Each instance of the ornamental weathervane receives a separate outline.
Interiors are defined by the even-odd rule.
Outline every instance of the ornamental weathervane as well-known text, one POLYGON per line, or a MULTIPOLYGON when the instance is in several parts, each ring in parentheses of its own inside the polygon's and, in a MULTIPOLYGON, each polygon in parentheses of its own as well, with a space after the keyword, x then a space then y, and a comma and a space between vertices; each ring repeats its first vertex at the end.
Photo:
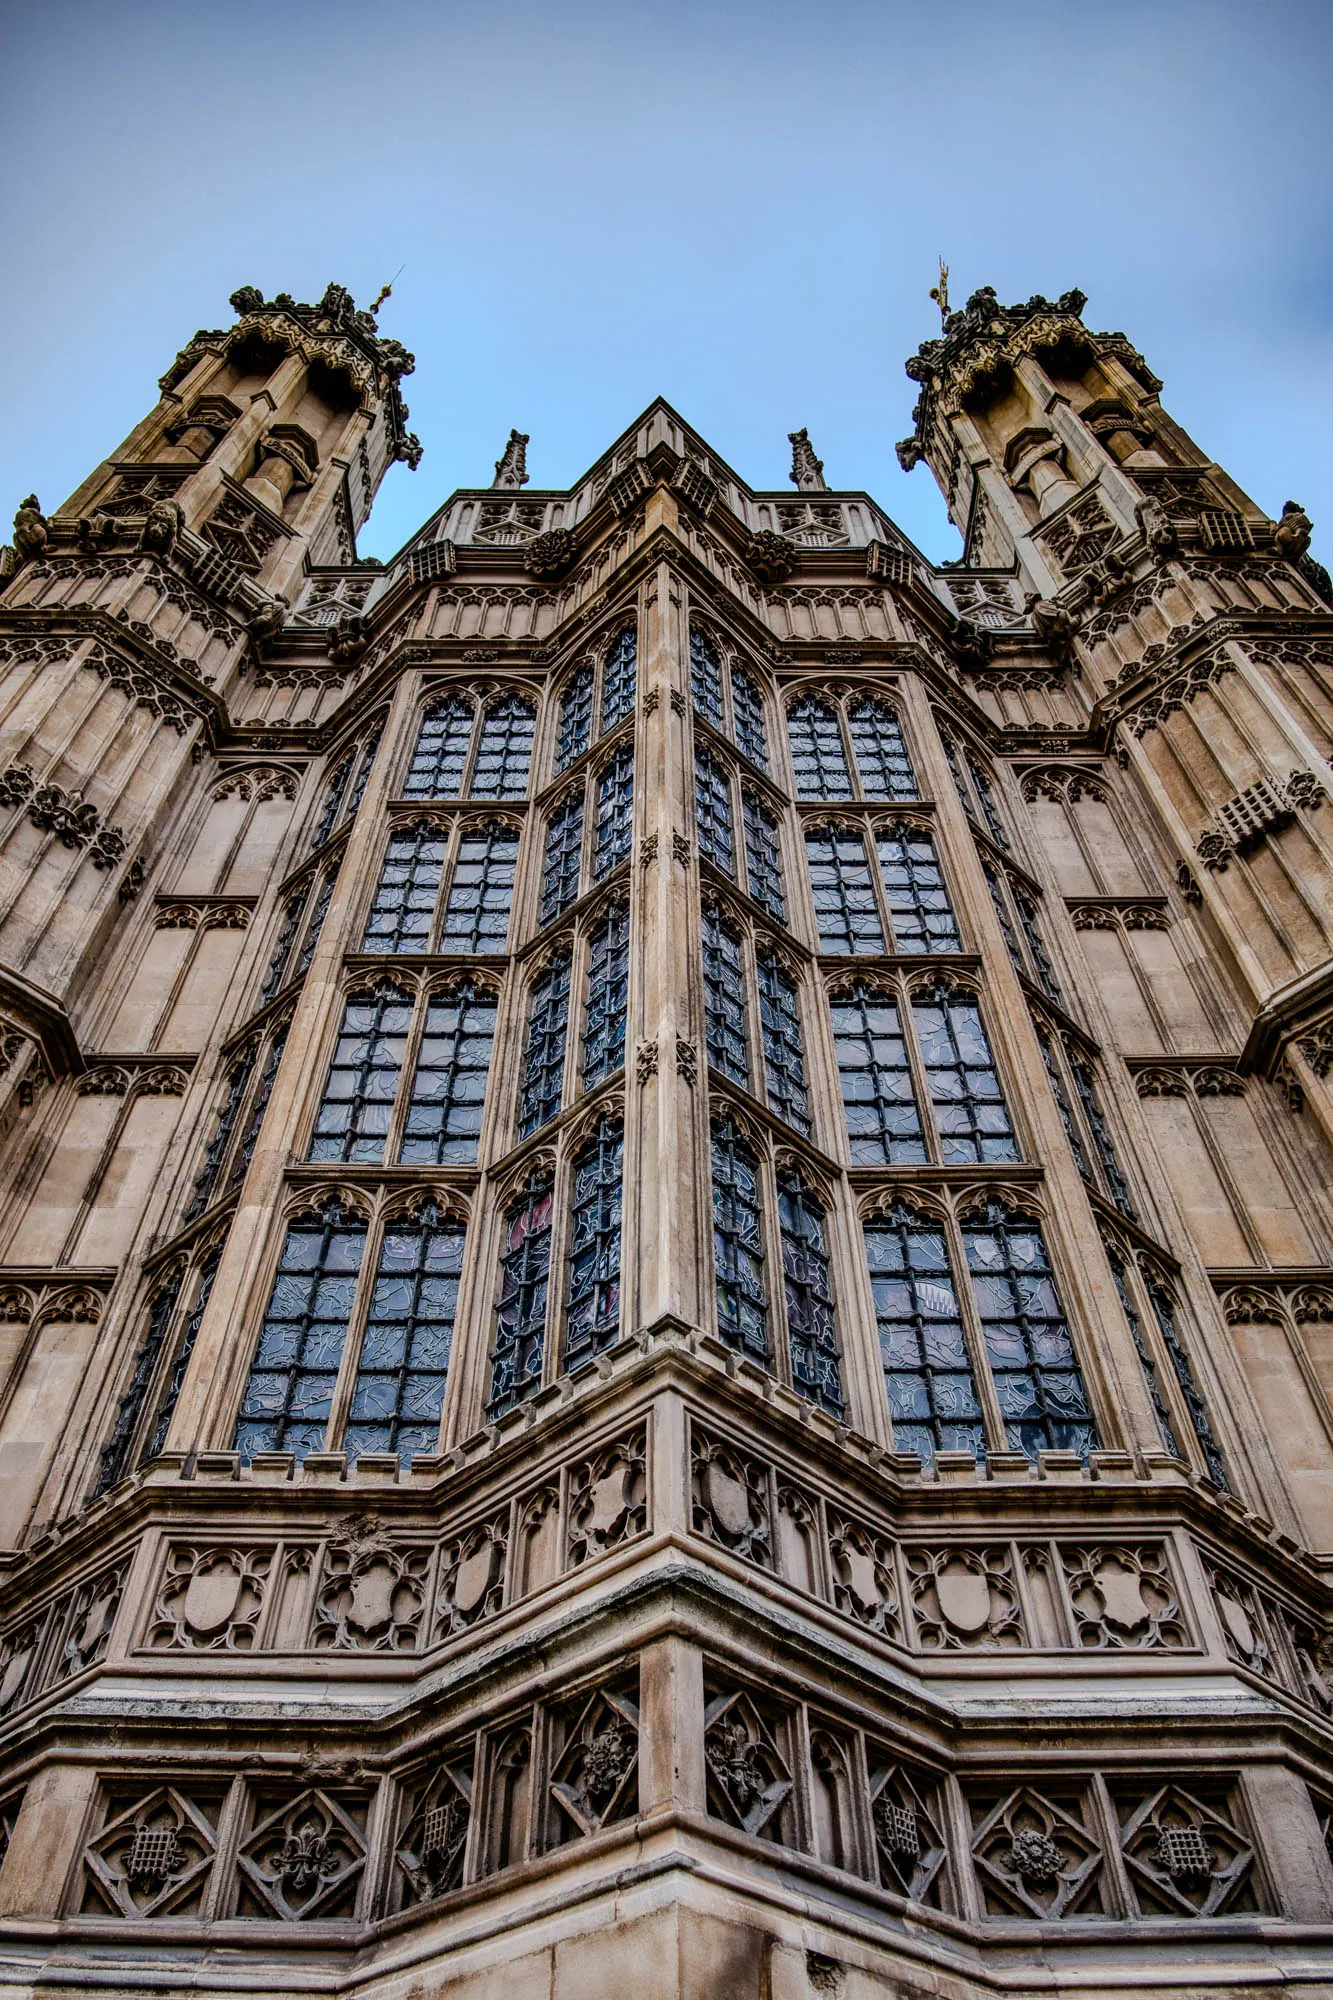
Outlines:
POLYGON ((949 314, 948 283, 949 271, 941 256, 939 260, 939 277, 937 286, 930 289, 929 296, 939 306, 942 330, 946 328, 949 314))

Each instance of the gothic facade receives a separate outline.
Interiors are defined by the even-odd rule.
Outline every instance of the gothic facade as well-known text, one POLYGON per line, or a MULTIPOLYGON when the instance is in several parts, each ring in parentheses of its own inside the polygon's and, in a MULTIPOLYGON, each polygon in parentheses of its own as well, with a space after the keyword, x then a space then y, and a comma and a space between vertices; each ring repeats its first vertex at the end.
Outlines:
POLYGON ((387 465, 420 456, 398 385, 413 359, 335 285, 314 305, 238 291, 231 326, 197 334, 163 377, 157 406, 60 510, 20 507, 0 589, 0 1974, 6 1992, 480 2000, 905 2000, 1333 1989, 1333 597, 1294 502, 1275 524, 1174 424, 1130 341, 1086 327, 1080 293, 1006 308, 982 290, 908 364, 921 392, 902 462, 926 461, 966 542, 959 563, 932 566, 866 494, 832 489, 806 431, 793 432, 792 491, 756 492, 658 401, 567 491, 534 491, 516 430, 486 487, 458 492, 390 564, 357 559, 356 538, 387 465))

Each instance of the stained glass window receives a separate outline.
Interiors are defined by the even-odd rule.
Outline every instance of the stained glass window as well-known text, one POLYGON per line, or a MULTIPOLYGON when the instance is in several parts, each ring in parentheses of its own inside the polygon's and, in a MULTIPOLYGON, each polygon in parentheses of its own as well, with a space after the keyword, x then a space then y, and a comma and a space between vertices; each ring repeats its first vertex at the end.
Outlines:
POLYGON ((383 1236, 343 1441, 349 1463, 365 1452, 396 1452, 403 1463, 436 1449, 455 1320, 466 1225, 450 1217, 441 1217, 434 1203, 427 1203, 415 1223, 389 1223, 383 1236))
POLYGON ((760 1019, 768 1103, 771 1110, 796 1130, 807 1135, 811 1129, 797 988, 773 953, 760 950, 756 955, 760 1019))
POLYGON ((868 798, 901 800, 918 797, 918 788, 896 714, 883 702, 868 697, 850 709, 848 717, 849 732, 863 791, 868 798))
POLYGON ((1010 1161, 1018 1159, 1017 1145, 977 1002, 971 996, 943 986, 913 1000, 913 1013, 945 1164, 1010 1161))
POLYGON ((734 664, 731 671, 732 702, 736 743, 743 753, 759 770, 767 772, 769 766, 763 702, 757 687, 750 675, 740 665, 734 664))
POLYGON ((349 820, 354 817, 363 800, 378 750, 382 732, 378 727, 365 744, 342 817, 349 820))
POLYGON ((494 799, 520 799, 526 796, 535 730, 535 710, 529 702, 518 697, 507 697, 495 703, 484 715, 477 757, 471 784, 471 796, 494 799))
POLYGON ((943 1229, 933 1220, 896 1200, 886 1214, 866 1223, 864 1235, 890 1414, 897 1450, 918 1453, 926 1465, 932 1463, 937 1450, 964 1450, 981 1459, 986 1450, 985 1429, 943 1229))
POLYGON ((543 867, 539 919, 541 926, 549 923, 576 900, 579 894, 584 805, 582 791, 568 794, 549 819, 543 867))
POLYGON ((1062 1004, 1062 994, 1039 926, 1035 907, 1031 899, 1017 882, 1010 882, 1011 892, 1040 986, 1047 996, 1058 1005, 1062 1004))
POLYGON ((832 708, 813 698, 805 698, 788 711, 788 730, 798 798, 843 800, 852 798, 853 792, 837 716, 832 708))
POLYGON ((954 740, 946 733, 941 732, 941 741, 956 793, 964 809, 970 816, 975 817, 975 808, 973 799, 964 776, 961 754, 954 740))
POLYGON ((1036 1026, 1036 1034, 1052 1091, 1076 1165, 1082 1177, 1091 1183, 1093 1176, 1085 1145, 1070 1103, 1051 1037, 1042 1027, 1036 1026))
POLYGON ((567 1030, 571 989, 571 960, 567 952, 555 958, 531 988, 526 1044, 520 1090, 519 1135, 526 1137, 558 1113, 561 1106, 567 1030))
POLYGON ((336 1200, 316 1219, 302 1219, 289 1225, 237 1424, 235 1447, 247 1460, 257 1451, 292 1451, 298 1459, 323 1447, 365 1245, 365 1224, 346 1215, 336 1200))
POLYGON ((181 1278, 177 1275, 158 1287, 150 1300, 148 1326, 135 1358, 129 1380, 118 1401, 116 1416, 110 1437, 101 1450, 95 1492, 99 1494, 118 1482, 125 1472, 133 1439, 155 1371, 169 1331, 181 1290, 181 1278))
POLYGON ((617 1124, 602 1119, 591 1142, 581 1150, 573 1162, 565 1336, 564 1367, 569 1368, 614 1343, 619 1329, 623 1134, 617 1124))
POLYGON ((623 904, 611 908, 591 938, 587 983, 587 995, 582 1046, 582 1081, 586 1090, 623 1067, 628 983, 629 913, 623 904))
POLYGON ((1097 1433, 1039 1225, 991 1201, 981 1220, 963 1229, 964 1247, 987 1358, 995 1384, 1009 1446, 1034 1458, 1041 1449, 1072 1450, 1084 1457, 1098 1444, 1097 1433))
POLYGON ((1231 1491, 1224 1461, 1213 1430, 1206 1403, 1197 1383, 1189 1355, 1177 1329, 1173 1303, 1163 1284, 1149 1273, 1145 1273, 1144 1282, 1162 1338, 1210 1478, 1223 1491, 1231 1491))
POLYGON ((311 842, 311 848, 316 849, 323 845, 333 832, 352 771, 352 752, 342 758, 329 777, 322 808, 311 842))
POLYGON ((880 870, 891 914, 896 948, 900 953, 940 953, 960 951, 961 941, 931 835, 922 829, 901 824, 878 835, 877 848, 880 870))
POLYGON ((984 766, 969 754, 966 758, 967 769, 973 783, 985 825, 996 845, 1003 850, 1008 851, 1010 843, 995 802, 990 776, 984 766))
POLYGON ((720 730, 723 723, 722 677, 720 661, 712 641, 706 633, 693 628, 690 634, 691 683, 694 708, 720 730))
POLYGON ((495 825, 466 832, 461 839, 451 881, 440 944, 442 953, 495 953, 504 951, 512 902, 519 843, 519 834, 495 825))
POLYGON ((368 917, 361 948, 366 953, 416 953, 429 951, 434 910, 449 838, 445 830, 423 822, 391 834, 373 906, 368 917))
POLYGON ((465 1164, 476 1161, 488 1081, 490 1075, 497 1009, 494 995, 467 982, 432 995, 428 1005, 410 1093, 399 1159, 404 1163, 465 1164))
POLYGON ((1136 1351, 1145 1385, 1152 1403, 1164 1449, 1173 1456, 1180 1456, 1172 1418, 1161 1388, 1160 1378, 1143 1331, 1142 1324, 1130 1294, 1124 1261, 1116 1248, 1104 1238, 1104 1245, 1122 1307, 1136 1351))
POLYGON ((859 982, 830 1005, 851 1159, 858 1166, 925 1161, 927 1155, 898 1006, 892 994, 877 992, 859 982))
POLYGON ((338 872, 336 864, 326 872, 320 885, 308 918, 305 934, 292 976, 301 978, 309 968, 317 946, 332 898, 338 872))
POLYGON ((226 1192, 230 1193, 241 1184, 252 1159, 284 1050, 288 1027, 285 1023, 273 1034, 258 1085, 251 1103, 241 1140, 227 1175, 226 1192))
POLYGON ((712 1188, 719 1333, 726 1346, 768 1365, 768 1309, 757 1162, 729 1120, 715 1126, 712 1137, 712 1188))
POLYGON ((1020 977, 1028 977, 1028 968, 1013 925, 1007 901, 994 870, 983 862, 983 870, 993 905, 1013 967, 1020 977))
POLYGON ((518 1203, 510 1209, 506 1221, 488 1412, 494 1419, 535 1392, 541 1381, 550 1266, 553 1193, 549 1183, 535 1178, 518 1203))
POLYGON ((749 893, 755 901, 780 923, 786 921, 785 896, 777 819, 756 792, 746 790, 742 795, 743 821, 749 893))
POLYGON ((567 684, 562 699, 560 712, 557 757, 557 769, 564 770, 587 748, 590 741, 594 679, 592 666, 584 665, 576 670, 567 684))
POLYGON ((473 722, 473 709, 470 702, 451 696, 428 708, 422 720, 403 792, 406 798, 456 798, 461 796, 473 722))
POLYGON ((600 881, 614 868, 629 857, 632 849, 633 805, 633 752, 631 744, 625 743, 603 769, 598 779, 596 828, 594 862, 594 880, 600 881))
POLYGON ((823 1210, 797 1173, 787 1173, 778 1179, 778 1211, 790 1353, 794 1386, 799 1394, 841 1417, 844 1407, 828 1256, 824 1237, 823 1210))
POLYGON ((735 877, 735 864, 730 793, 725 770, 709 752, 701 750, 695 755, 696 827, 700 854, 729 876, 735 877))
POLYGON ((1092 1141, 1112 1199, 1119 1210, 1132 1220, 1136 1218, 1136 1212, 1128 1185, 1121 1171, 1097 1094, 1090 1065, 1071 1047, 1067 1050, 1070 1069, 1092 1141))
POLYGON ((153 1426, 141 1455, 141 1463, 155 1457, 164 1449, 169 1429, 181 1392, 199 1330, 211 1293, 221 1258, 221 1249, 215 1249, 208 1254, 201 1265, 199 1283, 193 1307, 183 1329, 168 1381, 154 1418, 153 1426))
POLYGON ((601 720, 601 734, 633 712, 636 690, 637 660, 637 635, 633 625, 622 630, 613 644, 604 663, 601 720))
POLYGON ((283 984, 288 962, 305 906, 309 886, 308 882, 302 889, 289 899, 284 908, 282 922, 272 957, 259 998, 259 1006, 264 1006, 280 989, 283 984))
POLYGON ((742 1087, 749 1087, 749 1065, 744 972, 740 940, 735 931, 723 921, 716 906, 705 906, 702 917, 702 949, 707 1057, 710 1066, 742 1087))
POLYGON ((355 995, 347 1000, 308 1154, 309 1160, 382 1164, 400 1072, 412 1020, 413 999, 392 986, 381 986, 373 994, 355 995))
POLYGON ((808 832, 806 838, 809 873, 821 953, 839 955, 872 955, 884 952, 885 944, 864 844, 860 833, 832 828, 808 832))
POLYGON ((204 1160, 182 1219, 186 1223, 192 1221, 208 1207, 214 1195, 226 1155, 237 1125, 259 1053, 259 1045, 256 1041, 236 1059, 227 1078, 227 1093, 220 1111, 217 1124, 205 1150, 204 1160))

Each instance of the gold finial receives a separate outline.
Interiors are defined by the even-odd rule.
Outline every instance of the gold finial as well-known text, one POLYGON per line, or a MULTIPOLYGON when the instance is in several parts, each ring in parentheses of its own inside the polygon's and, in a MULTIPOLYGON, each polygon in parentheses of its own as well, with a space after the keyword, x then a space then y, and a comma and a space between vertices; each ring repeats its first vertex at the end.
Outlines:
POLYGON ((393 284, 406 266, 402 265, 391 280, 383 286, 381 290, 368 309, 369 315, 374 318, 383 304, 391 297, 393 284))
POLYGON ((942 330, 946 325, 950 310, 948 295, 948 267, 941 258, 939 262, 939 284, 930 290, 929 297, 939 306, 942 330))

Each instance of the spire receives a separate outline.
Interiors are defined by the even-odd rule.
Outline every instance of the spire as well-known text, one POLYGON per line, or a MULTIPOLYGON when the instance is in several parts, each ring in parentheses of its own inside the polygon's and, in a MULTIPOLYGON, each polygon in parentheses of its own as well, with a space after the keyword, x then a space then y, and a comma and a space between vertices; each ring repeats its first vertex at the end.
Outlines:
POLYGON ((500 460, 495 462, 495 476, 492 489, 520 489, 529 482, 526 470, 526 447, 529 441, 529 434, 523 434, 512 428, 511 433, 500 460))
POLYGON ((805 427, 788 434, 793 449, 790 479, 801 491, 828 491, 823 475, 823 461, 816 456, 805 427))

